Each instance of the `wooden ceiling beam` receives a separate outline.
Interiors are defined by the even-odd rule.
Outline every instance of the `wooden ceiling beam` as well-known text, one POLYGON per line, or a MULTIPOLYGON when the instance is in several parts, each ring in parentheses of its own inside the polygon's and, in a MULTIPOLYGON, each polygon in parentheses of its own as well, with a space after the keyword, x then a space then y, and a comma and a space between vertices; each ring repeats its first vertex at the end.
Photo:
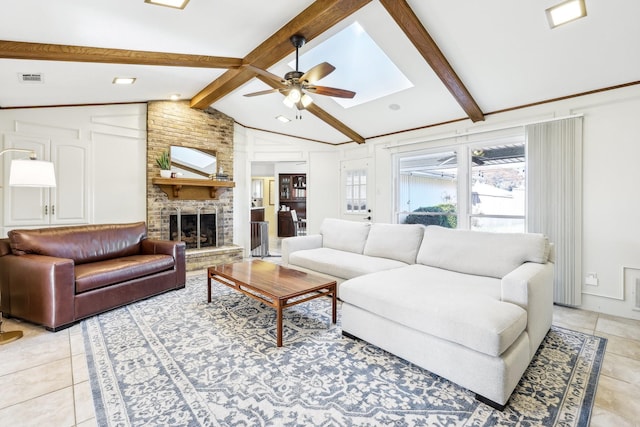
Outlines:
MULTIPOLYGON (((304 109, 314 115, 341 133, 345 135, 355 142, 361 144, 365 142, 365 138, 328 113, 319 107, 314 102, 304 109)), ((278 89, 283 86, 265 76, 258 75, 257 78, 273 88, 278 89)))
MULTIPOLYGON (((243 58, 243 64, 249 64, 262 69, 267 69, 283 59, 289 54, 296 50, 289 40, 291 36, 297 34, 303 35, 309 42, 370 2, 372 0, 317 0, 243 58)), ((255 77, 256 73, 246 68, 229 70, 194 96, 191 101, 191 107, 200 109, 204 109, 255 77)))
POLYGON ((0 58, 78 62, 125 64, 162 66, 170 66, 208 68, 239 68, 242 64, 242 59, 236 58, 145 51, 67 45, 21 42, 0 40, 0 58))
POLYGON ((471 95, 446 58, 413 11, 405 0, 380 0, 380 2, 418 50, 436 74, 448 89, 472 121, 475 122, 484 120, 484 115, 479 107, 471 95))
POLYGON ((353 141, 359 144, 365 143, 365 139, 360 135, 356 132, 334 117, 319 107, 314 103, 313 103, 306 107, 306 111, 308 111, 330 126, 348 137, 353 141))

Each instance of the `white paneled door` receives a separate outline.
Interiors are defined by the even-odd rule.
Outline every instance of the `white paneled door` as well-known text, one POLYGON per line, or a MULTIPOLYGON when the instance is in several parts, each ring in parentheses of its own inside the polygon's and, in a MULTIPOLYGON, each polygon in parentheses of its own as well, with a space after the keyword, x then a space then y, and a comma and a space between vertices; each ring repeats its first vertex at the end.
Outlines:
POLYGON ((345 160, 341 162, 341 217, 344 219, 358 221, 374 221, 374 212, 372 211, 374 186, 372 181, 373 173, 372 161, 369 157, 361 159, 345 160))

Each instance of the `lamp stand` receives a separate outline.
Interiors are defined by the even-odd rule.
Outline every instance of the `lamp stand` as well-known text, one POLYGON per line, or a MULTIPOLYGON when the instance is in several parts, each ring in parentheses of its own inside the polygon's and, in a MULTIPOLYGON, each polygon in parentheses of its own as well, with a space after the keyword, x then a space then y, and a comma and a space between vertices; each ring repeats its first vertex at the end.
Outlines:
POLYGON ((10 342, 14 341, 22 337, 24 332, 20 331, 8 331, 6 332, 2 331, 2 324, 3 322, 2 317, 2 313, 0 310, 0 345, 6 344, 10 342))

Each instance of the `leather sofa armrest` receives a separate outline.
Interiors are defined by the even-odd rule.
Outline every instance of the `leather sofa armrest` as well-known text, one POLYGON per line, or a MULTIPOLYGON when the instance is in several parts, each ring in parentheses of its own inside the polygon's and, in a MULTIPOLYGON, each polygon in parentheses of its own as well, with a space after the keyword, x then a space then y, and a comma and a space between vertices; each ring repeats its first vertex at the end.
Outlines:
POLYGON ((5 238, 4 239, 0 239, 0 257, 3 256, 7 255, 12 253, 11 250, 9 239, 5 238))
POLYGON ((0 256, 0 284, 2 309, 10 315, 41 324, 52 329, 73 323, 75 319, 74 301, 75 285, 74 263, 71 259, 29 254, 20 256, 12 255, 0 256))
POLYGON ((150 239, 146 238, 141 241, 141 254, 162 254, 171 255, 174 259, 174 268, 176 272, 176 287, 183 287, 186 282, 186 258, 185 254, 186 248, 186 244, 182 242, 166 240, 150 239))

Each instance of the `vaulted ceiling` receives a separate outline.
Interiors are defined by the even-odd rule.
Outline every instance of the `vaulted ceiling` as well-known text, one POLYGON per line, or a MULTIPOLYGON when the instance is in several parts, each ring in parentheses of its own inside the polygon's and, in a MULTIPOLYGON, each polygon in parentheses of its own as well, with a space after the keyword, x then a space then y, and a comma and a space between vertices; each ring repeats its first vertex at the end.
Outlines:
POLYGON ((4 24, 0 27, 0 108, 140 102, 167 99, 177 93, 194 108, 212 107, 230 116, 246 127, 333 144, 355 141, 361 143, 369 138, 459 120, 482 121, 487 114, 599 90, 640 82, 640 28, 635 21, 640 12, 638 0, 586 0, 588 17, 552 30, 548 27, 545 10, 560 0, 522 0, 514 3, 501 0, 316 0, 191 0, 184 10, 151 5, 141 0, 59 0, 52 2, 21 0, 0 6, 4 24), (313 96, 314 102, 296 121, 294 111, 283 105, 281 93, 249 98, 242 95, 278 86, 272 81, 254 67, 282 76, 293 69, 289 66, 295 50, 288 38, 294 34, 304 35, 308 43, 300 49, 302 54, 357 21, 414 85, 408 89, 346 109, 327 96, 313 96), (115 76, 137 77, 134 86, 120 86, 111 84, 115 76), (43 74, 42 83, 23 83, 19 74, 43 74), (280 114, 294 119, 287 124, 274 119, 280 114))

